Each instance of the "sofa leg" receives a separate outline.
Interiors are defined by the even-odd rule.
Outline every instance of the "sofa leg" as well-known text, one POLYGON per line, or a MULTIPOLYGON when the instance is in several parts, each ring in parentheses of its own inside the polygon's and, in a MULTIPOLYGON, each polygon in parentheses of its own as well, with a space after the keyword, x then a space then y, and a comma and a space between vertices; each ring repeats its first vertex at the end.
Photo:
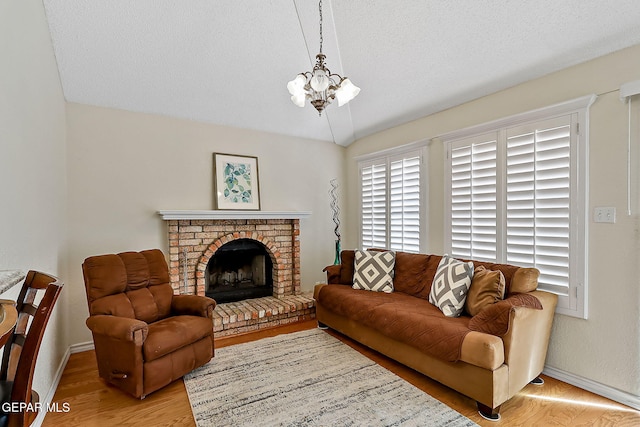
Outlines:
POLYGON ((481 403, 477 402, 478 411, 481 416, 486 419, 492 421, 497 421, 501 418, 499 413, 500 409, 500 405, 495 408, 492 408, 481 403))
POLYGON ((323 323, 318 321, 317 324, 318 329, 324 330, 328 329, 328 326, 324 324, 323 323))
POLYGON ((538 376, 530 382, 530 384, 537 385, 543 385, 545 380, 538 376))

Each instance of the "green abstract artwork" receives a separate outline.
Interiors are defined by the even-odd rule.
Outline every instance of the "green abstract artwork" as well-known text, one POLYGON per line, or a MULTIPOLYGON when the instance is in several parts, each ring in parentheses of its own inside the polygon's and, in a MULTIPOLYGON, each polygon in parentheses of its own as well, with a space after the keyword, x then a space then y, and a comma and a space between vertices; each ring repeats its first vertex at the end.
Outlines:
POLYGON ((253 203, 251 183, 251 176, 252 172, 251 165, 247 163, 238 163, 226 162, 224 168, 223 177, 225 186, 223 192, 224 200, 228 202, 237 203, 253 203))

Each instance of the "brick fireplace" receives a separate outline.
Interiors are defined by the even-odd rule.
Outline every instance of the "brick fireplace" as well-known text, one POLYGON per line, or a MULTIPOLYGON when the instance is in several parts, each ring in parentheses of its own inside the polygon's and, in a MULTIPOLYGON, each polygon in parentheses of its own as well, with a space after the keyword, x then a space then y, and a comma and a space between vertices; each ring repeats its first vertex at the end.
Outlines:
POLYGON ((214 328, 218 336, 255 330, 297 320, 316 317, 311 295, 302 295, 300 284, 300 220, 308 216, 308 212, 223 211, 160 211, 159 213, 166 222, 169 247, 169 263, 171 284, 176 294, 188 294, 205 295, 207 291, 207 266, 218 250, 230 242, 248 241, 257 243, 265 249, 272 267, 273 295, 268 297, 218 304, 214 320, 214 328))

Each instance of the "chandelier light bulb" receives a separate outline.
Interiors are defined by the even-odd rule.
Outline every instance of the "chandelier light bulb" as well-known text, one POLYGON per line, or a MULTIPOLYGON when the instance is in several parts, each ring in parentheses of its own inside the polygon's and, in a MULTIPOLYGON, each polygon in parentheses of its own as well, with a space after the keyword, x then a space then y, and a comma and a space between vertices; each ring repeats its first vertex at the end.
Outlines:
POLYGON ((323 92, 328 88, 329 84, 329 78, 325 70, 321 69, 315 69, 311 78, 310 84, 314 91, 319 92, 323 92))

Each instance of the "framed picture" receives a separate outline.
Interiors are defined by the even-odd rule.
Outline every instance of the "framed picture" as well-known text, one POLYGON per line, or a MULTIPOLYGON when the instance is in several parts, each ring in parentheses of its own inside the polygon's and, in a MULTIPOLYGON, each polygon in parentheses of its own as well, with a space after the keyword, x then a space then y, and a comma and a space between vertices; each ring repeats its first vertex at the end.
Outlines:
POLYGON ((257 157, 236 155, 219 153, 214 153, 214 199, 215 209, 222 210, 260 210, 260 205, 258 166, 258 161, 257 157))

